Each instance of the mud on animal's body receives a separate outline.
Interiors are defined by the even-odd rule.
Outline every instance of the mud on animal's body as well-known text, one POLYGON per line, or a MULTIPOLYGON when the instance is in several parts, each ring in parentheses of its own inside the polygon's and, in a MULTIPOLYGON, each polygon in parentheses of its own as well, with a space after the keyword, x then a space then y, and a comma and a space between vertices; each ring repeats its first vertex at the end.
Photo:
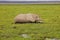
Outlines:
POLYGON ((38 15, 34 14, 20 14, 18 15, 14 18, 15 23, 16 22, 41 22, 42 21, 39 17, 38 15))

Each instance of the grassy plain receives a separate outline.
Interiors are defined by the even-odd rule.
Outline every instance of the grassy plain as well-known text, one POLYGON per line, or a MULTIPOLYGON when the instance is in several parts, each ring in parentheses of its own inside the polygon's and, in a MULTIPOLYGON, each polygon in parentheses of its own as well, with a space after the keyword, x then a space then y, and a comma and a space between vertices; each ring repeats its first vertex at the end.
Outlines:
POLYGON ((58 38, 60 38, 60 5, 37 5, 39 4, 35 5, 31 4, 33 5, 21 5, 17 4, 15 5, 11 4, 13 5, 0 5, 0 40, 39 40, 37 39, 42 40, 44 40, 45 37, 58 38), (33 23, 19 24, 13 24, 14 20, 14 17, 19 14, 21 13, 33 13, 37 14, 42 18, 44 22, 42 23, 33 23), (25 38, 20 35, 22 34, 26 34, 31 38, 25 38))

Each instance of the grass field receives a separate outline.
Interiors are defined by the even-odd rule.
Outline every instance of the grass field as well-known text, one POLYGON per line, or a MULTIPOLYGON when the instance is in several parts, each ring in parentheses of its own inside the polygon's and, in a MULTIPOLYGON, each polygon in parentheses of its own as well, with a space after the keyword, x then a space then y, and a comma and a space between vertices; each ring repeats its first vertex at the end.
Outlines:
POLYGON ((45 37, 56 38, 60 38, 60 5, 0 5, 0 40, 44 40, 45 37), (19 24, 14 24, 14 17, 19 14, 21 13, 34 13, 38 15, 42 18, 44 22, 42 23, 33 23, 19 24), (25 38, 20 35, 22 34, 26 34, 30 37, 29 38, 25 38))

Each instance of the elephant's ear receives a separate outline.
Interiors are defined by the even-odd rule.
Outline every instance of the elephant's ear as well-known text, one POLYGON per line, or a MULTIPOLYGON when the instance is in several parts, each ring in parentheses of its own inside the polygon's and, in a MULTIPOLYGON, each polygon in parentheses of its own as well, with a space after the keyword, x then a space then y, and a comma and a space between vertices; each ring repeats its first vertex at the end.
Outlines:
POLYGON ((32 16, 30 17, 29 17, 31 22, 35 22, 35 20, 32 16))

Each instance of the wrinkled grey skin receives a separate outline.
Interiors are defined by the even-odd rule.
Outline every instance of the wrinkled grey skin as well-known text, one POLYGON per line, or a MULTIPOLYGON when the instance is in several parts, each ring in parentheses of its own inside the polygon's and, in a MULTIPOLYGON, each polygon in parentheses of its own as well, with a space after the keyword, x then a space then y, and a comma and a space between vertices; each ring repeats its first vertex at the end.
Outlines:
POLYGON ((39 16, 35 14, 29 14, 31 13, 27 14, 20 14, 15 17, 14 20, 15 23, 21 23, 30 22, 34 23, 32 22, 38 22, 36 23, 41 22, 43 21, 39 18, 39 16))

